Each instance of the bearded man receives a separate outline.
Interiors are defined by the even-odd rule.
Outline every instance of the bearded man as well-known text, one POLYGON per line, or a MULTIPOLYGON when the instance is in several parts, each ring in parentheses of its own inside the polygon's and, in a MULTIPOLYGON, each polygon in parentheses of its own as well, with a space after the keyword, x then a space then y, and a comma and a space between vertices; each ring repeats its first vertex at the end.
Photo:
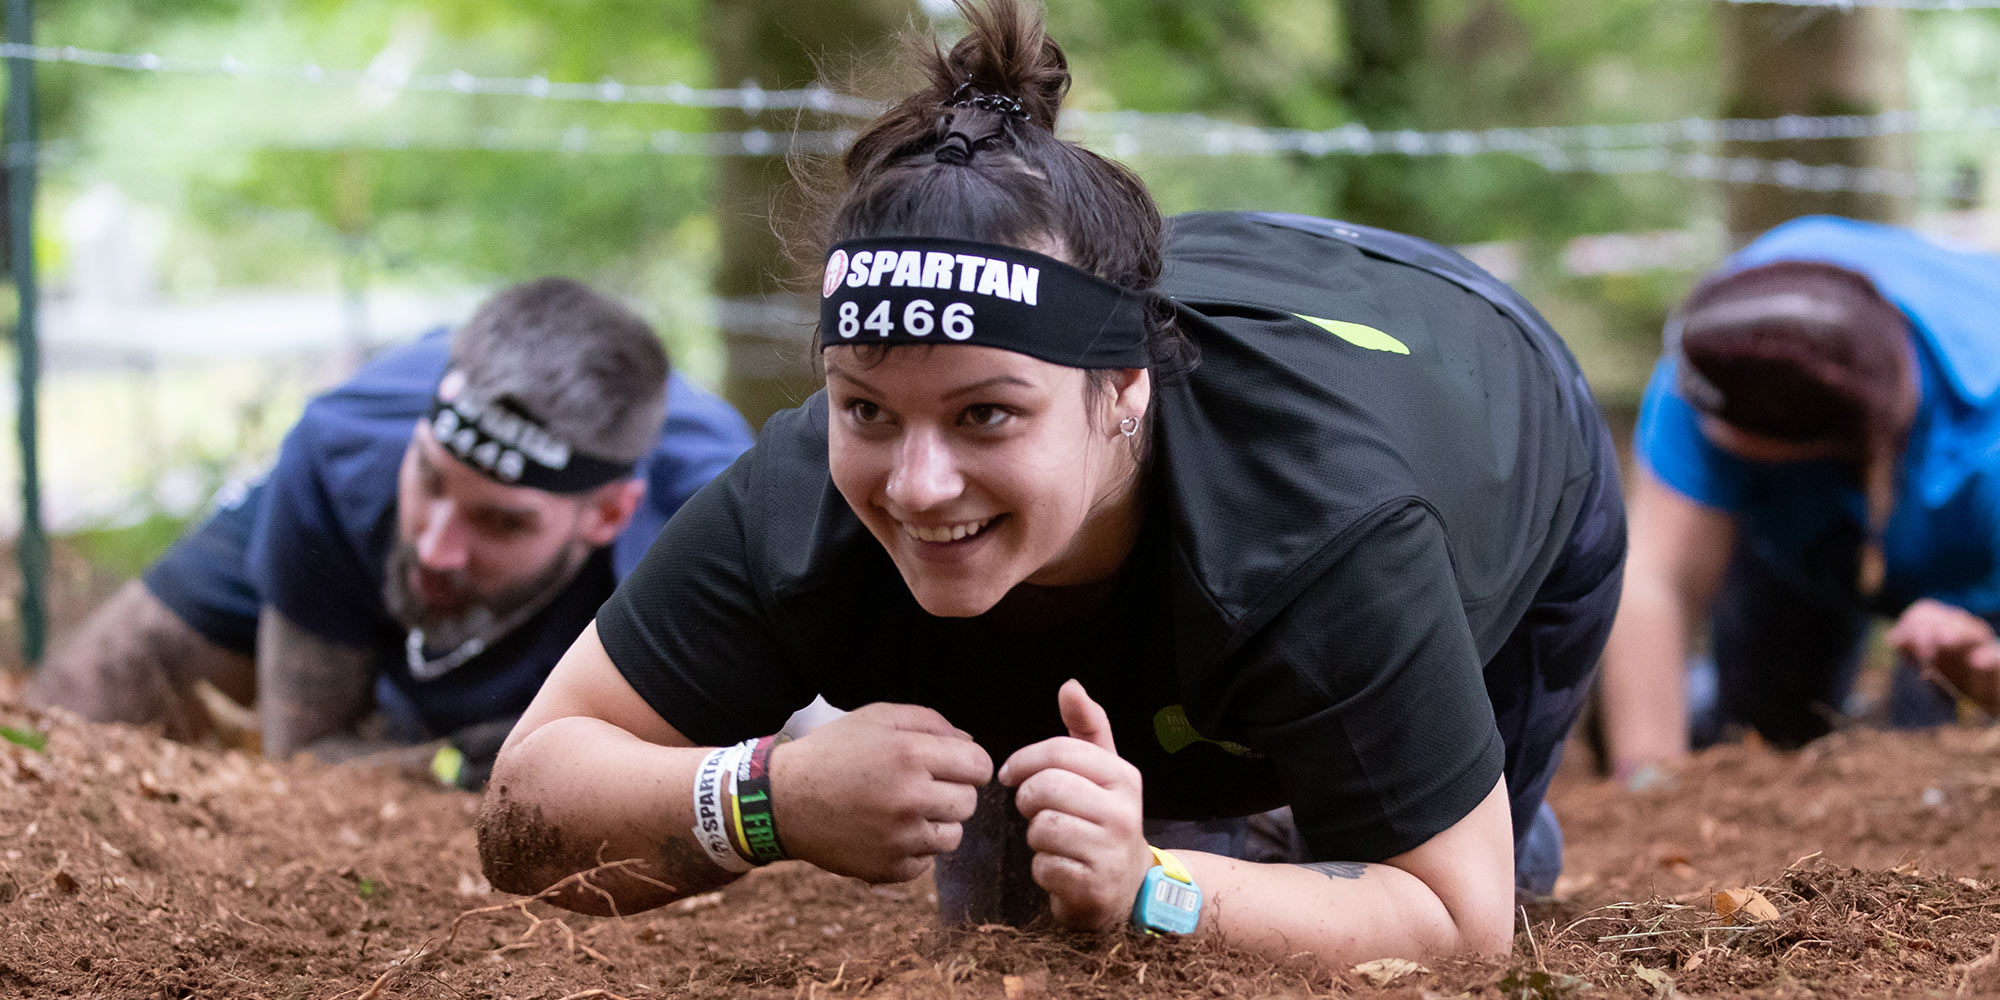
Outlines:
POLYGON ((470 788, 482 784, 497 746, 557 660, 673 512, 750 444, 749 428, 727 403, 678 377, 650 326, 624 307, 577 281, 550 277, 504 289, 451 335, 441 330, 385 353, 307 407, 266 479, 223 499, 216 513, 111 599, 34 677, 29 698, 98 720, 160 725, 171 738, 190 739, 209 729, 210 717, 194 690, 202 681, 256 712, 265 754, 282 759, 304 751, 333 762, 415 746, 414 760, 448 739, 463 763, 454 779, 470 788))

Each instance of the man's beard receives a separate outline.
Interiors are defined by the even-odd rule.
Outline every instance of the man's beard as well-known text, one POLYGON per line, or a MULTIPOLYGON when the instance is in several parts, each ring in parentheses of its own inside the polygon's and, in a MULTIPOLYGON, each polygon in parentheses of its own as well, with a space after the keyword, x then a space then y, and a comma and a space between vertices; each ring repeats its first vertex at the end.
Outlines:
POLYGON ((491 645, 506 631, 518 626, 529 611, 539 608, 569 581, 581 564, 582 545, 571 539, 542 568, 526 579, 486 595, 476 595, 466 588, 466 574, 459 570, 442 574, 450 586, 464 597, 459 607, 448 609, 433 608, 410 583, 415 573, 436 574, 422 568, 413 545, 399 540, 390 553, 383 588, 383 598, 389 614, 407 629, 421 630, 426 654, 448 652, 476 639, 491 645))

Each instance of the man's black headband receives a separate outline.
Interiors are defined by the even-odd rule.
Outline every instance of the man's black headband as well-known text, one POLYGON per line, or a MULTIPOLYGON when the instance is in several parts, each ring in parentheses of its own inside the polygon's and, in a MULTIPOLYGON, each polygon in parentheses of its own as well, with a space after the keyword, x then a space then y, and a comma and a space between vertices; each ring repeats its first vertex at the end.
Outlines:
POLYGON ((1065 366, 1086 369, 1142 368, 1147 366, 1144 298, 1046 255, 1000 245, 934 238, 890 238, 846 241, 833 249, 826 263, 820 325, 821 348, 843 345, 961 343, 1006 349, 1065 366))
POLYGON ((577 494, 632 475, 636 465, 585 455, 508 400, 486 401, 465 391, 466 376, 454 369, 440 381, 425 426, 434 440, 466 465, 495 482, 561 494, 577 494))

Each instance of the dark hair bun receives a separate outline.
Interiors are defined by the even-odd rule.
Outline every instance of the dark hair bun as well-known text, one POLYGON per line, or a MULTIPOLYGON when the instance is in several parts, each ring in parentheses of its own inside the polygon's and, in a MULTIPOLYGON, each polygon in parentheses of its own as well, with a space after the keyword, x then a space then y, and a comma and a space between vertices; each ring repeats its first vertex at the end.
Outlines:
POLYGON ((978 94, 1015 98, 1028 121, 1052 132, 1071 81, 1062 48, 1047 35, 1041 18, 1027 12, 1020 3, 1000 2, 977 8, 966 0, 953 0, 968 25, 968 33, 951 47, 941 63, 930 68, 935 102, 948 103, 967 85, 978 94))
MULTIPOLYGON (((976 7, 970 0, 954 0, 969 29, 946 53, 932 41, 920 48, 916 59, 926 83, 864 129, 847 152, 844 162, 849 179, 865 178, 903 157, 934 152, 953 132, 962 135, 969 154, 1019 144, 1026 129, 1040 130, 1044 138, 1053 140, 1054 127, 1071 79, 1061 47, 1047 36, 1038 10, 1019 0, 995 0, 976 7)), ((958 152, 939 157, 941 162, 962 165, 958 152)))

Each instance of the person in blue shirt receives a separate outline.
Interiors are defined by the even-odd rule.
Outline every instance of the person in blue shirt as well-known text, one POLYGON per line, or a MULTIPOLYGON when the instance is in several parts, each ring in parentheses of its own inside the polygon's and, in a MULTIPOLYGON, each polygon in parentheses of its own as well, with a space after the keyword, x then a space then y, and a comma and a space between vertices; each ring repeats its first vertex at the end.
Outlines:
POLYGON ((1623 604, 1603 661, 1603 725, 1615 773, 1628 777, 1687 753, 1691 730, 1682 676, 1695 626, 1707 623, 1717 682, 1711 718, 1696 720, 1696 742, 1712 741, 1725 728, 1750 728, 1779 746, 1796 746, 1829 731, 1843 712, 1872 618, 1895 618, 1887 637, 1900 658, 1890 697, 1892 725, 1916 726, 1951 720, 1961 700, 1989 714, 2000 708, 2000 375, 2000 347, 1991 320, 2000 303, 2000 257, 1942 246, 1903 229, 1828 216, 1787 222, 1752 243, 1694 291, 1669 328, 1669 347, 1645 393, 1634 443, 1640 467, 1631 500, 1629 559, 1623 604))
POLYGON ((461 783, 477 785, 501 740, 556 662, 676 509, 749 446, 750 428, 728 404, 675 374, 652 328, 626 308, 577 281, 549 277, 502 290, 451 335, 441 330, 387 351, 342 384, 309 403, 264 481, 223 499, 218 511, 106 604, 36 676, 30 697, 98 720, 158 724, 177 739, 199 736, 209 720, 193 689, 201 680, 256 711, 265 753, 282 759, 302 750, 335 761, 450 737, 465 753, 461 783))

